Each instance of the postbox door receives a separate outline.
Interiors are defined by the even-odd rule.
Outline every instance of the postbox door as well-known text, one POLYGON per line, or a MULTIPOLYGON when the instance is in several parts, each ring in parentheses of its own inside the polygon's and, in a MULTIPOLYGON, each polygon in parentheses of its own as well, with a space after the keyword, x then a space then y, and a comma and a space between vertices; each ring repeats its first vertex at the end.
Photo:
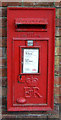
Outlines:
POLYGON ((23 40, 17 41, 19 40, 14 40, 13 43, 13 69, 12 67, 13 71, 13 77, 12 75, 13 79, 13 106, 22 106, 24 104, 25 106, 30 105, 28 106, 36 105, 47 104, 47 84, 48 86, 47 82, 48 80, 47 76, 48 72, 47 66, 48 58, 47 59, 48 53, 48 44, 47 40, 44 41, 40 40, 32 40, 32 46, 28 46, 29 40, 27 41, 28 40, 23 40))

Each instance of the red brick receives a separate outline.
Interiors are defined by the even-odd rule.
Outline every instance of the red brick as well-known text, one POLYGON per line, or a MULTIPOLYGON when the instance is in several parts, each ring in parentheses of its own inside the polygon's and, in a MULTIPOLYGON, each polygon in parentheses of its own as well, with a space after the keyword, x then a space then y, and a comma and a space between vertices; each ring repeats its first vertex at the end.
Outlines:
POLYGON ((61 96, 61 86, 59 86, 59 93, 61 96))
POLYGON ((7 47, 7 38, 5 37, 0 37, 0 47, 7 47))
POLYGON ((0 37, 2 37, 2 28, 0 28, 0 37))
POLYGON ((22 1, 21 3, 22 0, 20 0, 20 2, 2 2, 2 6, 6 7, 9 6, 21 6, 22 5, 22 1))
POLYGON ((61 28, 61 18, 56 18, 55 20, 55 24, 56 26, 60 26, 61 28))
POLYGON ((0 48, 0 57, 2 57, 2 48, 0 48))
POLYGON ((2 105, 2 96, 0 96, 0 105, 2 105))
POLYGON ((31 0, 24 0, 24 1, 23 5, 26 6, 53 6, 53 2, 40 2, 40 0, 36 1, 38 0, 33 0, 31 3, 31 0))
POLYGON ((54 98, 54 103, 61 103, 61 96, 59 96, 55 95, 54 98))
POLYGON ((61 28, 59 28, 59 36, 61 36, 61 28))
POLYGON ((7 37, 7 28, 2 28, 2 37, 7 37))
POLYGON ((3 17, 7 17, 7 8, 3 7, 5 8, 2 8, 2 15, 3 17))
POLYGON ((57 27, 56 28, 55 36, 61 36, 61 28, 57 27))
POLYGON ((59 3, 59 7, 61 7, 61 0, 59 3))
POLYGON ((61 47, 61 36, 60 38, 59 36, 55 38, 55 46, 57 46, 61 47))
POLYGON ((2 96, 2 87, 0 87, 0 96, 2 96))
POLYGON ((3 81, 2 79, 2 85, 3 87, 7 87, 7 79, 5 77, 3 81))
POLYGON ((3 58, 4 59, 0 58, 0 67, 6 67, 7 65, 7 59, 3 58))
POLYGON ((56 96, 55 94, 54 99, 54 103, 60 103, 59 96, 56 96))
POLYGON ((2 37, 7 37, 7 28, 2 28, 2 37))
POLYGON ((54 89, 54 93, 57 97, 57 95, 60 96, 61 94, 61 86, 55 86, 54 89))
POLYGON ((0 58, 0 66, 2 66, 2 58, 0 58))
POLYGON ((61 47, 55 47, 55 55, 61 55, 61 47))
POLYGON ((59 56, 55 56, 55 65, 58 65, 59 67, 59 56))
POLYGON ((59 3, 61 2, 55 2, 55 6, 58 7, 59 7, 59 3))
POLYGON ((6 77, 7 75, 7 68, 0 68, 0 77, 6 77))
POLYGON ((2 57, 7 57, 7 48, 5 47, 0 48, 2 49, 2 57))
POLYGON ((61 103, 61 96, 59 96, 59 103, 61 103))
POLYGON ((59 55, 59 47, 55 47, 55 55, 59 55))
POLYGON ((57 117, 58 119, 59 115, 59 105, 54 105, 54 109, 51 111, 47 111, 48 115, 48 118, 56 118, 57 117))
POLYGON ((0 79, 0 87, 2 87, 2 76, 0 79))
POLYGON ((61 46, 61 36, 59 39, 59 46, 61 46))
POLYGON ((57 75, 61 75, 61 67, 57 66, 55 66, 55 74, 57 75))
POLYGON ((56 95, 60 95, 59 87, 57 86, 58 87, 54 87, 54 94, 56 95))
POLYGON ((0 120, 2 120, 2 114, 0 114, 0 120))
POLYGON ((0 6, 2 6, 2 2, 0 0, 0 6))
POLYGON ((5 67, 7 66, 7 59, 2 59, 2 66, 5 67))
POLYGON ((61 86, 61 75, 59 78, 59 83, 61 86))
POLYGON ((0 18, 0 27, 2 27, 2 18, 0 18))
POLYGON ((0 6, 0 17, 2 17, 2 8, 0 6))
POLYGON ((2 89, 2 96, 7 96, 7 89, 8 88, 4 87, 2 89))
POLYGON ((3 47, 1 48, 0 46, 0 57, 7 57, 7 48, 3 47))
POLYGON ((0 17, 7 17, 7 8, 3 7, 1 8, 0 9, 0 17))
MULTIPOLYGON (((3 115, 5 111, 6 114, 7 109, 6 104, 4 105, 2 105, 2 115, 3 115)), ((2 117, 3 119, 3 116, 2 117)))
POLYGON ((61 47, 59 47, 59 55, 61 55, 61 47))
POLYGON ((61 17, 61 7, 59 10, 59 17, 61 17))
MULTIPOLYGON (((34 3, 32 2, 28 2, 30 1, 26 2, 24 0, 23 5, 26 6, 34 6, 34 3)), ((37 2, 36 4, 38 4, 37 2)))
POLYGON ((48 114, 48 118, 59 118, 59 105, 55 105, 54 108, 54 110, 48 113, 52 113, 49 115, 48 114))
POLYGON ((2 99, 2 105, 3 105, 7 104, 7 100, 6 97, 3 96, 2 99))
POLYGON ((19 114, 14 114, 10 113, 12 114, 3 114, 2 116, 4 119, 5 120, 5 117, 7 119, 8 117, 9 120, 12 119, 10 120, 15 120, 16 117, 18 120, 32 120, 30 119, 35 120, 37 120, 34 118, 36 118, 39 119, 37 118, 41 119, 42 117, 42 120, 46 120, 47 116, 41 116, 40 114, 40 118, 38 114, 36 115, 32 115, 31 113, 31 116, 28 112, 28 114, 24 114, 23 116, 23 113, 18 115, 19 114))
POLYGON ((2 18, 2 27, 7 27, 7 18, 2 18))
MULTIPOLYGON (((11 120, 9 119, 13 120, 18 117, 17 116, 15 113, 14 116, 11 112, 10 116, 6 111, 5 114, 2 114, 2 117, 4 120, 7 119, 11 120)), ((3 113, 4 113, 4 112, 3 111, 3 113)))
POLYGON ((0 77, 0 87, 7 87, 7 78, 5 77, 0 77))
POLYGON ((59 76, 55 76, 54 79, 54 83, 55 85, 59 85, 60 84, 59 81, 59 76))
POLYGON ((56 11, 56 16, 57 18, 61 17, 61 8, 57 8, 56 11))
POLYGON ((61 85, 61 76, 59 76, 59 85, 61 85))
POLYGON ((2 37, 0 37, 0 47, 2 47, 2 37))
POLYGON ((56 55, 55 58, 55 66, 60 66, 61 64, 61 55, 59 56, 56 55))
POLYGON ((0 18, 0 27, 7 27, 7 18, 1 17, 0 18))
POLYGON ((7 37, 7 28, 0 28, 0 37, 7 37))
MULTIPOLYGON (((25 118, 29 118, 27 120, 29 119, 30 120, 30 118, 34 118, 34 120, 36 120, 35 118, 47 118, 47 112, 45 112, 44 113, 40 111, 40 112, 37 111, 36 113, 34 110, 33 112, 30 112, 30 115, 29 112, 16 112, 14 113, 14 112, 7 112, 7 111, 4 111, 7 108, 4 106, 4 108, 3 108, 3 118, 18 118, 19 120, 21 119, 22 120, 21 118, 25 119, 25 118), (4 114, 5 113, 5 114, 4 114)), ((42 119, 42 120, 46 120, 46 119, 42 119)), ((33 119, 32 120, 33 120, 33 119)))
POLYGON ((0 37, 0 47, 7 47, 7 38, 5 37, 0 37))

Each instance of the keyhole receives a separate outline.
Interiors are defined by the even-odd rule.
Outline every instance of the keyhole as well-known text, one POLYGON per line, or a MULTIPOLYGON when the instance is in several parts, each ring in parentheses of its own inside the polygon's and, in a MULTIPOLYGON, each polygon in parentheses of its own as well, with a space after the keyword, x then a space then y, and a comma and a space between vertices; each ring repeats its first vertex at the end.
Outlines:
POLYGON ((20 80, 22 76, 20 74, 20 80))

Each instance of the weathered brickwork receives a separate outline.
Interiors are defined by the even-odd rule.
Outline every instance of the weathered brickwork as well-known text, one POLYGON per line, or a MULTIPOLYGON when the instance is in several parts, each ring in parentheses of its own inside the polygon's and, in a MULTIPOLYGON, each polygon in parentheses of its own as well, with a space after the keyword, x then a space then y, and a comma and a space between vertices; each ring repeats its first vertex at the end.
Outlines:
POLYGON ((2 6, 0 3, 0 86, 1 88, 1 83, 2 85, 2 92, 0 88, 0 101, 1 101, 1 91, 2 93, 2 118, 6 118, 4 119, 11 118, 13 120, 15 119, 13 118, 22 118, 21 120, 25 118, 45 118, 41 120, 48 120, 50 118, 59 118, 59 105, 61 102, 61 2, 39 2, 41 1, 38 2, 34 0, 34 2, 29 2, 29 0, 26 3, 26 0, 20 0, 20 2, 2 2, 2 6), (54 84, 54 110, 51 112, 47 111, 49 112, 7 112, 7 8, 8 6, 23 7, 54 7, 56 8, 56 12, 55 27, 55 69, 54 84), (2 15, 1 13, 2 10, 2 15))

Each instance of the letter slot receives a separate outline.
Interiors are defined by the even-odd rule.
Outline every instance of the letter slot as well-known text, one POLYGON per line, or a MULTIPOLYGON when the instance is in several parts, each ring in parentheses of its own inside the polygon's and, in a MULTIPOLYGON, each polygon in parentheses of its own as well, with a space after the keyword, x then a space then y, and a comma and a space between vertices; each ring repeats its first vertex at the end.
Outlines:
POLYGON ((42 19, 38 18, 34 18, 36 19, 32 18, 26 18, 28 19, 24 18, 17 18, 15 21, 15 27, 16 31, 47 31, 47 24, 48 24, 47 20, 42 19))

